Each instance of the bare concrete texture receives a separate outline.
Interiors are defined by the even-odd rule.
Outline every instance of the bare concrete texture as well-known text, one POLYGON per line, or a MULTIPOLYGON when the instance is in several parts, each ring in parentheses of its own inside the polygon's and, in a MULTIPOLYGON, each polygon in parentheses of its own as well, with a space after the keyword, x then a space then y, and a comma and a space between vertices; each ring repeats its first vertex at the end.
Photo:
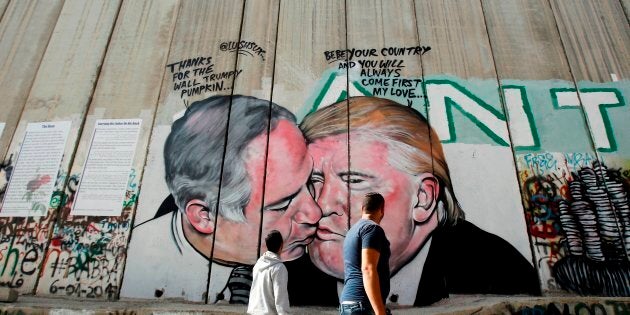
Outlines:
MULTIPOLYGON (((554 308, 565 314, 595 313, 600 314, 624 314, 630 311, 630 298, 606 297, 567 297, 563 296, 543 297, 511 296, 459 295, 443 300, 429 307, 399 308, 391 307, 393 314, 517 314, 538 313, 542 314, 554 308)), ((152 300, 125 300, 112 302, 88 300, 71 300, 59 298, 45 298, 30 296, 21 296, 19 302, 14 303, 0 304, 0 314, 4 315, 31 314, 86 314, 95 315, 106 314, 110 315, 119 314, 240 314, 246 313, 246 307, 226 304, 205 305, 173 300, 156 301, 152 300)), ((329 307, 292 307, 292 314, 337 314, 337 309, 329 307)))
POLYGON ((7 288, 0 288, 0 302, 14 302, 17 300, 18 294, 16 290, 7 288))

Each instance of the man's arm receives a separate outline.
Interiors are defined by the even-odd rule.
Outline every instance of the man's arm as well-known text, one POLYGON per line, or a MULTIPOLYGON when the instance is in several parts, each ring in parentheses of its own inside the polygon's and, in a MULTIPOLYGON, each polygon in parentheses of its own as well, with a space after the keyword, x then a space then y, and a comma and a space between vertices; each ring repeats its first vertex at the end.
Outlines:
POLYGON ((276 310, 279 315, 289 314, 289 300, 287 288, 288 280, 288 272, 285 266, 281 265, 275 272, 275 276, 273 280, 273 286, 275 302, 276 310))
POLYGON ((379 276, 377 271, 377 267, 380 254, 376 249, 370 248, 363 248, 361 252, 361 268, 365 290, 374 311, 376 315, 385 314, 385 306, 382 300, 380 286, 379 276))

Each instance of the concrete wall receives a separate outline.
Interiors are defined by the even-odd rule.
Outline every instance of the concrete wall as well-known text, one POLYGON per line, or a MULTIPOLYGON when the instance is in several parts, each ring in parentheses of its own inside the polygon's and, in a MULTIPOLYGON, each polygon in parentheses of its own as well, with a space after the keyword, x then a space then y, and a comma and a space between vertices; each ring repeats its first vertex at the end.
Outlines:
POLYGON ((630 36, 627 1, 358 1, 47 1, 0 1, 0 95, 4 101, 0 113, 0 139, 2 199, 21 184, 25 193, 19 201, 27 204, 19 216, 0 209, 0 286, 18 289, 21 294, 52 295, 100 299, 137 298, 177 298, 206 303, 247 301, 252 265, 266 249, 263 239, 272 228, 281 231, 285 240, 282 256, 290 273, 289 294, 293 305, 335 305, 343 274, 341 249, 345 233, 360 216, 361 197, 372 190, 386 196, 386 214, 382 224, 392 247, 390 304, 427 305, 451 294, 556 294, 630 296, 630 114, 627 101, 630 97, 630 36), (33 177, 18 176, 29 127, 34 122, 69 122, 57 174, 46 177, 35 166, 54 160, 52 152, 35 147, 33 177), (125 152, 123 135, 109 160, 106 149, 94 153, 95 131, 105 118, 140 122, 134 146, 125 152), (113 189, 114 174, 92 178, 83 173, 87 163, 99 158, 111 164, 125 154, 128 167, 113 189), (115 214, 76 212, 82 198, 106 209, 106 201, 124 200, 115 214), (34 202, 48 190, 52 192, 48 204, 34 202), (81 197, 81 187, 98 187, 81 197))

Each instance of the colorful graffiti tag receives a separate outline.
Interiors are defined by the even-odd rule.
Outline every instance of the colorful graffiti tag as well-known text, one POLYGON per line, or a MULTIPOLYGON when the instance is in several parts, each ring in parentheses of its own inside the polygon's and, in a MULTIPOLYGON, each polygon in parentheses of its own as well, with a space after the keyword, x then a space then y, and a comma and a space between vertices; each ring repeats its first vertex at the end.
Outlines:
POLYGON ((70 215, 80 176, 74 175, 70 177, 66 196, 61 209, 61 220, 64 224, 55 226, 42 266, 37 292, 45 294, 93 298, 104 298, 113 299, 118 297, 121 272, 127 253, 127 241, 132 219, 130 215, 137 199, 138 187, 136 171, 132 170, 130 175, 123 207, 123 211, 121 217, 108 217, 74 216, 70 215))
POLYGON ((628 220, 628 182, 627 171, 619 169, 610 169, 585 152, 560 155, 545 154, 545 156, 523 155, 521 161, 531 168, 521 170, 523 186, 523 200, 530 233, 535 247, 539 252, 539 266, 546 269, 550 268, 554 281, 551 285, 585 295, 627 296, 630 271, 628 264, 627 234, 628 220))
MULTIPOLYGON (((125 210, 121 217, 102 218, 94 217, 84 217, 80 220, 71 220, 69 215, 79 179, 77 175, 69 176, 66 192, 57 189, 51 198, 47 216, 38 221, 31 218, 0 218, 3 236, 0 245, 0 277, 2 286, 31 291, 37 278, 40 288, 37 292, 47 294, 54 294, 79 297, 99 297, 116 298, 119 292, 118 285, 120 277, 118 273, 125 261, 128 233, 131 222, 130 212, 137 199, 138 187, 135 171, 131 175, 127 194, 124 204, 125 210), (61 221, 56 218, 58 208, 60 209, 61 221), (66 222, 63 226, 53 224, 56 222, 66 222)), ((58 176, 56 187, 62 186, 66 176, 58 176)))

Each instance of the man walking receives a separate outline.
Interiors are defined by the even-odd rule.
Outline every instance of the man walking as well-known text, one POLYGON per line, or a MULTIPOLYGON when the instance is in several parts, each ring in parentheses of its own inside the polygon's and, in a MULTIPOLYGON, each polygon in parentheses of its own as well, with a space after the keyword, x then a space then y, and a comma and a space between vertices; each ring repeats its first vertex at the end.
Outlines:
POLYGON ((263 254, 258 260, 254 266, 253 271, 253 279, 249 299, 247 314, 288 314, 289 308, 289 301, 287 289, 288 273, 286 268, 280 259, 279 253, 281 252, 283 245, 283 239, 281 234, 278 230, 273 230, 266 236, 265 240, 268 251, 263 254))
POLYGON ((384 215, 384 199, 382 195, 373 192, 365 195, 362 206, 362 217, 348 232, 345 239, 343 248, 344 258, 344 286, 341 296, 340 314, 344 315, 357 314, 371 314, 382 315, 386 314, 385 302, 390 288, 389 281, 390 277, 389 270, 390 247, 384 231, 379 225, 384 215))

